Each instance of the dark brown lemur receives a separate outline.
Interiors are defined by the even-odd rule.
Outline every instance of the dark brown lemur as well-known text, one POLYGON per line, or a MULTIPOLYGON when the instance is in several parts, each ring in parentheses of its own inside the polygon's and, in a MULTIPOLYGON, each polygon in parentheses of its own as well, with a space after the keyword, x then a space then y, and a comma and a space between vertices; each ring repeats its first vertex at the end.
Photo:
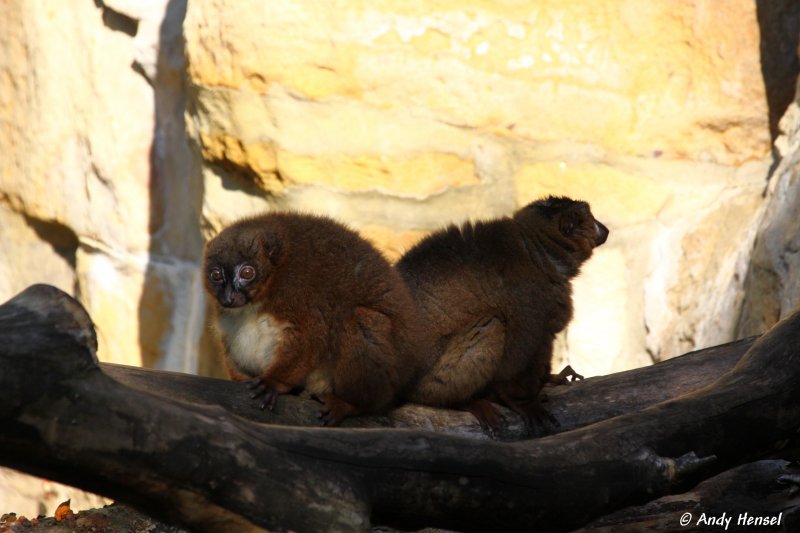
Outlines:
POLYGON ((569 368, 556 375, 550 373, 554 338, 572 319, 571 280, 596 247, 607 241, 608 229, 594 218, 587 203, 566 198, 550 197, 529 204, 510 217, 449 227, 430 235, 406 253, 397 264, 437 342, 428 370, 409 394, 410 401, 429 405, 464 408, 472 412, 490 434, 498 429, 500 415, 489 400, 498 400, 520 414, 534 433, 540 423, 558 423, 540 405, 540 392, 545 381, 564 382, 569 377, 580 377, 569 368))
POLYGON ((249 380, 253 398, 264 397, 260 407, 272 409, 278 395, 303 388, 324 403, 318 415, 325 425, 335 425, 348 416, 385 410, 394 404, 414 380, 421 362, 428 358, 421 340, 425 326, 401 277, 371 244, 339 223, 328 218, 290 213, 275 213, 244 219, 226 228, 207 244, 205 255, 205 287, 218 303, 216 327, 223 343, 227 368, 233 380, 249 380))

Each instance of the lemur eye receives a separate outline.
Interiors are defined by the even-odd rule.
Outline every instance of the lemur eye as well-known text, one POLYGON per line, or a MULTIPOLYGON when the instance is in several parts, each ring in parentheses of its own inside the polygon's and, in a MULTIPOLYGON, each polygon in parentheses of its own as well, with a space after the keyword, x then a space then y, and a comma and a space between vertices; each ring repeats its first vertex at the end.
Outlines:
POLYGON ((250 281, 254 279, 256 274, 255 268, 251 266, 247 265, 241 268, 239 272, 239 276, 242 280, 246 281, 250 281))
POLYGON ((216 283, 220 283, 224 280, 224 276, 220 268, 215 267, 210 270, 208 275, 211 282, 216 283))

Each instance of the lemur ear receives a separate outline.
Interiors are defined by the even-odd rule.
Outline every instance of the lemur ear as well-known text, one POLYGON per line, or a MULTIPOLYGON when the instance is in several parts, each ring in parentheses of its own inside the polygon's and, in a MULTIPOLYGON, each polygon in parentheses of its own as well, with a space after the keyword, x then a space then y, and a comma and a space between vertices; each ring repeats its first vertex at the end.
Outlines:
POLYGON ((573 211, 567 211, 560 216, 559 221, 559 229, 562 234, 567 237, 571 237, 573 233, 579 222, 578 218, 578 214, 573 211))
POLYGON ((278 238, 274 233, 265 233, 262 238, 262 244, 267 256, 272 263, 276 264, 280 256, 281 252, 280 240, 278 238))

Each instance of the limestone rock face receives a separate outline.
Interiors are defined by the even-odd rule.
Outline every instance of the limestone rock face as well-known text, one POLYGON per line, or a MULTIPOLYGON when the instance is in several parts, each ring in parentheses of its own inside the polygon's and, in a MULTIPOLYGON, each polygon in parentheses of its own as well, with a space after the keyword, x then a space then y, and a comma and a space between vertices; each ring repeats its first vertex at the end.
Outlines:
POLYGON ((0 95, 5 123, 0 139, 0 150, 3 154, 0 192, 4 205, 1 224, 4 228, 23 220, 33 229, 45 226, 70 237, 53 244, 50 231, 45 231, 40 242, 52 245, 73 272, 68 277, 48 275, 56 261, 42 261, 42 270, 28 269, 12 256, 4 254, 1 267, 9 272, 10 285, 3 294, 6 298, 32 281, 54 281, 64 290, 81 293, 102 333, 100 356, 119 362, 138 363, 140 359, 135 328, 117 328, 115 324, 127 310, 114 311, 105 301, 129 302, 135 309, 141 293, 141 280, 136 278, 146 262, 148 243, 150 148, 153 125, 152 90, 144 78, 129 68, 134 59, 130 35, 104 27, 102 11, 89 2, 76 3, 75 9, 56 9, 48 2, 7 2, 0 32, 1 48, 14 51, 3 55, 0 95), (99 275, 105 290, 98 294, 95 273, 99 275))
MULTIPOLYGON (((476 0, 453 2, 329 2, 323 5, 286 0, 264 3, 217 1, 190 8, 187 31, 191 78, 205 89, 244 91, 252 97, 244 106, 261 109, 240 124, 246 113, 241 98, 228 99, 228 119, 253 136, 237 135, 245 148, 259 146, 271 153, 312 156, 309 144, 329 153, 333 147, 316 141, 330 133, 323 122, 315 132, 287 145, 284 135, 297 130, 282 123, 289 109, 281 98, 286 93, 318 105, 293 107, 297 112, 319 110, 326 115, 340 112, 333 102, 350 102, 341 112, 357 113, 361 127, 347 129, 374 149, 374 129, 359 107, 379 110, 377 121, 384 124, 393 112, 414 117, 422 127, 428 122, 480 130, 486 134, 540 141, 569 140, 594 144, 618 153, 641 155, 659 151, 669 158, 708 159, 727 164, 763 157, 769 145, 758 52, 759 35, 754 4, 738 1, 721 4, 709 1, 653 2, 646 6, 634 0, 610 4, 590 2, 493 3, 476 0), (262 120, 278 127, 274 134, 264 127, 252 129, 247 125, 262 120)), ((395 125, 397 135, 384 140, 382 154, 410 152, 427 128, 410 137, 395 125)), ((208 154, 225 140, 220 131, 205 130, 208 154)), ((439 136, 430 136, 424 152, 434 152, 439 136)), ((203 92, 203 97, 218 101, 222 98, 203 92)), ((329 125, 341 132, 341 119, 329 125)))
MULTIPOLYGON (((204 307, 199 291, 197 260, 202 252, 198 218, 192 209, 191 179, 191 160, 183 120, 185 94, 181 24, 186 3, 163 0, 140 2, 108 2, 76 1, 62 4, 37 0, 4 1, 0 27, 0 191, 0 298, 4 301, 32 283, 47 282, 80 297, 97 324, 100 360, 136 365, 146 364, 190 371, 198 369, 197 354, 204 307), (165 198, 177 207, 165 214, 165 198)), ((100 500, 50 483, 17 481, 22 476, 0 473, 0 512, 14 511, 34 517, 45 509, 51 514, 59 502, 72 496, 74 507, 97 506, 100 500)))
POLYGON ((208 234, 243 214, 264 209, 292 208, 322 212, 344 220, 371 238, 394 259, 425 233, 449 223, 506 215, 544 194, 564 194, 589 200, 597 217, 611 227, 611 236, 575 283, 576 318, 560 342, 561 358, 590 375, 636 366, 731 338, 736 323, 747 262, 763 204, 762 192, 770 160, 769 110, 761 71, 758 15, 753 3, 709 1, 584 3, 393 2, 234 2, 218 0, 189 6, 184 26, 190 91, 188 131, 202 165, 204 226, 208 234))
POLYGON ((181 25, 186 3, 151 0, 147 2, 106 2, 105 8, 88 1, 60 7, 48 2, 8 2, 0 25, 3 54, 0 65, 0 107, 5 127, 0 135, 0 150, 3 154, 0 185, 0 232, 32 253, 6 254, 0 259, 0 271, 5 273, 1 296, 9 297, 33 282, 50 282, 79 295, 98 325, 100 359, 127 364, 155 364, 192 371, 198 367, 194 354, 202 315, 194 312, 196 328, 183 326, 187 318, 174 315, 172 310, 194 306, 202 311, 196 267, 202 245, 194 204, 199 208, 198 186, 192 187, 191 157, 186 140, 182 115, 185 103, 181 25), (176 210, 165 209, 164 201, 181 203, 176 210), (184 337, 185 343, 175 343, 166 333, 184 337), (152 285, 158 287, 160 298, 151 297, 152 285), (152 323, 163 325, 165 332, 153 331, 152 323), (183 344, 179 351, 169 349, 169 344, 183 344))
POLYGON ((770 181, 765 213, 759 227, 754 250, 751 257, 745 286, 744 303, 738 325, 737 336, 759 335, 779 320, 787 316, 800 305, 800 170, 800 108, 796 99, 790 106, 780 123, 782 134, 775 143, 782 157, 770 181))

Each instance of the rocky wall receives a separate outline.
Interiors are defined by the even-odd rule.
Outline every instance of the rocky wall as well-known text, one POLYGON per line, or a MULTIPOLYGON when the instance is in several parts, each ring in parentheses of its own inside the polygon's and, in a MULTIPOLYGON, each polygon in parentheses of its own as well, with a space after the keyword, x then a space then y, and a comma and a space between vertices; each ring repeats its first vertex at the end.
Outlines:
POLYGON ((736 337, 742 337, 759 334, 800 306, 800 108, 796 99, 789 107, 779 124, 780 135, 775 144, 781 158, 770 180, 764 217, 759 224, 755 245, 749 261, 742 308, 737 326, 736 337))
MULTIPOLYGON (((0 26, 0 245, 0 299, 5 300, 32 283, 47 282, 78 296, 95 320, 99 338, 99 356, 103 361, 194 371, 198 369, 197 353, 205 306, 199 292, 197 263, 202 252, 197 212, 200 204, 183 122, 185 103, 182 24, 186 3, 172 0, 124 1, 82 1, 17 0, 4 2, 0 26)), ((0 471, 0 513, 12 511, 31 517, 44 512, 52 513, 59 502, 72 497, 73 509, 101 505, 103 500, 44 480, 33 480, 10 471, 0 471)))
POLYGON ((590 200, 595 214, 611 228, 611 236, 575 284, 576 318, 561 342, 561 358, 590 375, 629 368, 731 338, 740 306, 742 284, 762 205, 771 147, 767 99, 760 64, 760 36, 756 6, 751 2, 555 2, 327 2, 214 2, 190 5, 184 26, 190 88, 188 131, 202 165, 204 229, 207 235, 242 214, 264 209, 291 208, 325 213, 349 222, 395 258, 425 233, 452 222, 505 215, 543 194, 566 194, 590 200))

